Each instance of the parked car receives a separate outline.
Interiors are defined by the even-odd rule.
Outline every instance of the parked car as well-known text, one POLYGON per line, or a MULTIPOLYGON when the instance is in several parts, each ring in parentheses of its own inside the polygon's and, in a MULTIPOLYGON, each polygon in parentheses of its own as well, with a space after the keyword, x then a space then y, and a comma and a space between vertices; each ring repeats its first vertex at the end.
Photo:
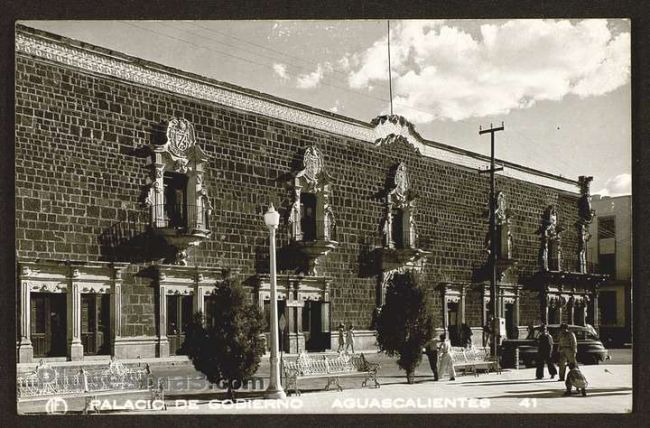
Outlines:
MULTIPOLYGON (((569 325, 569 330, 576 335, 577 343, 577 354, 576 359, 579 363, 586 364, 597 364, 610 358, 609 353, 599 338, 597 333, 593 327, 589 326, 569 325)), ((503 345, 504 351, 510 350, 514 347, 519 348, 519 360, 527 367, 535 366, 537 355, 537 339, 541 330, 541 326, 535 326, 533 332, 533 337, 522 339, 510 339, 504 340, 503 345)), ((552 324, 546 326, 554 341, 553 360, 557 363, 559 359, 558 342, 560 329, 558 324, 552 324)))

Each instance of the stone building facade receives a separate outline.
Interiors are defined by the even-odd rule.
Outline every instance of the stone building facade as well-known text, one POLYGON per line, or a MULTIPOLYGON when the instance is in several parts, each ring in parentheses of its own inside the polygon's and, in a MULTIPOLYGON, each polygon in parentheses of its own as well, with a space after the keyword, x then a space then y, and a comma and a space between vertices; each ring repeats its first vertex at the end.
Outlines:
MULTIPOLYGON (((17 348, 19 363, 42 357, 63 357, 78 361, 93 355, 114 355, 119 358, 145 358, 175 355, 183 336, 183 326, 196 310, 210 315, 212 288, 230 272, 248 286, 251 298, 264 312, 269 310, 268 233, 261 216, 271 202, 282 215, 278 231, 280 307, 288 322, 282 345, 289 351, 329 349, 338 323, 354 324, 360 349, 375 347, 373 323, 392 272, 407 269, 419 271, 422 286, 430 292, 440 328, 448 328, 455 341, 460 324, 467 323, 475 332, 473 340, 479 343, 481 327, 488 317, 489 281, 486 274, 489 181, 476 171, 490 164, 487 157, 422 138, 403 116, 383 116, 366 123, 20 26, 16 36, 16 228, 18 317, 17 348)), ((579 201, 585 197, 579 182, 502 161, 505 169, 497 175, 499 232, 499 295, 510 337, 530 323, 569 321, 598 323, 591 304, 601 278, 580 269, 579 201)))

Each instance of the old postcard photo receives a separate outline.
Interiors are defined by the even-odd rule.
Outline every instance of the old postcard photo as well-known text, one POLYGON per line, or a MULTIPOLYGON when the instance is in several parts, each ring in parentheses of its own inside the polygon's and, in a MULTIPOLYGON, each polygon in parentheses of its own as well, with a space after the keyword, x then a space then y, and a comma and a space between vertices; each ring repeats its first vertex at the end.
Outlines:
POLYGON ((632 245, 630 20, 623 19, 475 19, 471 20, 18 21, 15 28, 15 189, 17 413, 22 414, 128 414, 579 413, 629 413, 632 408, 632 245))

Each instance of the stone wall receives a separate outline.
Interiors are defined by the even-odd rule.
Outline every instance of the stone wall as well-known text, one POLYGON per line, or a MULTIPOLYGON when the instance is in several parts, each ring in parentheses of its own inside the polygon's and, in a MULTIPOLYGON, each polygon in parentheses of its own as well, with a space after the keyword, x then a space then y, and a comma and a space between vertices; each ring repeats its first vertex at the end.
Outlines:
MULTIPOLYGON (((164 141, 165 126, 171 117, 184 118, 194 123, 198 145, 209 155, 204 179, 213 204, 212 237, 189 253, 189 265, 238 267, 244 281, 265 267, 258 261, 268 253, 268 234, 260 216, 268 203, 273 201, 283 217, 278 233, 279 249, 290 241, 286 221, 291 201, 289 178, 306 146, 317 145, 323 153, 326 167, 333 179, 331 201, 336 218, 339 247, 327 256, 320 273, 333 277, 331 296, 333 325, 353 323, 360 330, 370 328, 378 278, 364 276, 359 267, 366 253, 381 244, 380 222, 384 208, 378 194, 383 188, 389 169, 400 161, 406 163, 414 190, 419 194, 416 217, 420 248, 432 252, 423 269, 423 285, 432 291, 441 279, 470 282, 474 270, 484 262, 487 254, 482 250, 488 222, 482 214, 487 202, 489 184, 487 176, 477 171, 423 156, 402 139, 378 146, 341 136, 111 78, 21 54, 16 57, 16 244, 19 257, 85 260, 109 260, 112 256, 103 251, 98 238, 112 224, 143 212, 138 202, 147 174, 146 161, 135 148, 164 141)), ((576 195, 500 176, 496 186, 506 194, 513 217, 514 258, 518 259, 523 278, 535 270, 539 240, 535 233, 546 205, 558 204, 560 223, 567 229, 563 236, 564 268, 576 270, 576 195)), ((152 286, 135 274, 124 281, 124 334, 130 336, 155 335, 155 300, 152 286)), ((539 305, 536 295, 523 294, 521 324, 539 318, 539 305)), ((467 320, 476 326, 480 319, 480 298, 468 298, 467 320)), ((441 323, 440 300, 433 301, 441 323)))

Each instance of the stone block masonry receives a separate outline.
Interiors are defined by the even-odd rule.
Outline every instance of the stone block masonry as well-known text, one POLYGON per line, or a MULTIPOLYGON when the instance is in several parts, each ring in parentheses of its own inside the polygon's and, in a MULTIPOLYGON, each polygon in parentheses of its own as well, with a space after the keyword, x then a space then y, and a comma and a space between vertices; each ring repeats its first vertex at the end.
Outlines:
MULTIPOLYGON (((19 258, 94 261, 109 260, 98 239, 113 224, 144 212, 138 201, 147 177, 146 163, 136 148, 163 141, 166 123, 173 117, 189 120, 195 127, 197 143, 208 156, 204 180, 214 208, 210 221, 212 236, 189 253, 189 265, 236 267, 245 281, 259 272, 258 255, 268 253, 268 233, 260 216, 269 202, 273 202, 282 216, 278 236, 278 247, 289 244, 287 218, 292 201, 288 178, 305 148, 315 144, 323 153, 325 165, 333 180, 331 202, 336 221, 338 248, 327 256, 319 273, 333 278, 330 296, 332 325, 353 323, 359 329, 370 329, 376 301, 377 278, 361 275, 360 266, 364 253, 382 245, 380 225, 384 207, 378 195, 384 185, 389 169, 399 162, 406 163, 413 188, 418 195, 416 216, 419 247, 431 253, 423 266, 423 285, 432 290, 444 278, 470 283, 474 270, 485 262, 484 241, 488 226, 482 212, 487 206, 489 180, 474 169, 423 156, 403 138, 378 146, 350 137, 214 103, 88 71, 26 54, 16 55, 16 244, 19 258)), ((497 187, 507 195, 513 218, 514 258, 518 260, 522 278, 536 271, 539 238, 535 233, 545 206, 557 204, 559 221, 567 229, 563 236, 563 262, 565 269, 577 269, 576 194, 498 175, 497 187)), ((122 288, 122 335, 135 336, 156 336, 156 297, 150 282, 128 274, 122 288)), ((539 316, 538 294, 523 294, 520 324, 535 321, 539 316)), ((468 297, 466 318, 472 325, 480 324, 480 302, 468 297)))

